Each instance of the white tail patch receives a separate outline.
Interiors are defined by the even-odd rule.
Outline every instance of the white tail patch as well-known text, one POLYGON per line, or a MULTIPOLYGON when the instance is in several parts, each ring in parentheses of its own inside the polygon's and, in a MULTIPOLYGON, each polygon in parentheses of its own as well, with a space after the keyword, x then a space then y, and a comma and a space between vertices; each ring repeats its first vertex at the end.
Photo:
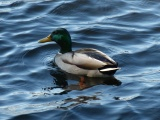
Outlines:
POLYGON ((102 72, 109 71, 118 70, 122 68, 107 68, 99 70, 102 72))

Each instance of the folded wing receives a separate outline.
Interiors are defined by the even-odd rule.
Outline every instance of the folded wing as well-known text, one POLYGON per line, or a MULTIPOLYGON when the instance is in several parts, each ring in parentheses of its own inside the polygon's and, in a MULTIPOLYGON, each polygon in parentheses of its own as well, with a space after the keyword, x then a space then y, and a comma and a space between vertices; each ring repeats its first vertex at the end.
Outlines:
POLYGON ((63 62, 65 62, 65 63, 77 66, 77 67, 89 70, 94 70, 98 69, 103 72, 106 70, 107 71, 113 70, 117 70, 117 68, 115 68, 117 65, 117 63, 112 59, 108 56, 102 52, 95 49, 92 49, 88 48, 86 49, 82 49, 69 53, 65 53, 62 58, 63 62), (107 66, 109 67, 107 70, 107 66))

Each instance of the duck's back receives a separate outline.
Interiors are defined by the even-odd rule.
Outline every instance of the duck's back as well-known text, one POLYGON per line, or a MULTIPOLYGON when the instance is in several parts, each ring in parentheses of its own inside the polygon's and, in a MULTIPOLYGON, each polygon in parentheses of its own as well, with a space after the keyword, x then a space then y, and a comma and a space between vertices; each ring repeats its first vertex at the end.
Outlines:
POLYGON ((75 53, 78 53, 85 54, 90 57, 104 62, 110 64, 117 64, 114 60, 104 53, 96 49, 90 48, 83 48, 85 49, 80 49, 75 51, 75 53))

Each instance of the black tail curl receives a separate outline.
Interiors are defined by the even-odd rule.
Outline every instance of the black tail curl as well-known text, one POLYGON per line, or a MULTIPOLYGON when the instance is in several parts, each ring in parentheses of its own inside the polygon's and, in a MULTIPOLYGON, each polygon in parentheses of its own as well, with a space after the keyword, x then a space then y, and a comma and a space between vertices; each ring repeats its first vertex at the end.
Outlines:
POLYGON ((104 71, 100 71, 100 70, 108 68, 117 68, 118 67, 118 63, 115 64, 117 65, 107 65, 102 67, 98 69, 101 73, 109 75, 114 75, 115 74, 117 70, 104 71))

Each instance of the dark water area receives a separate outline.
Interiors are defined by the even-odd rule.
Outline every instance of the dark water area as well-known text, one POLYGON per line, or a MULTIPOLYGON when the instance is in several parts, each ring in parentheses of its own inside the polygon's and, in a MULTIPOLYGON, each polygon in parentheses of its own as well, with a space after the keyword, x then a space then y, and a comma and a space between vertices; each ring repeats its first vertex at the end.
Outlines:
POLYGON ((76 120, 95 120, 99 119, 104 120, 156 120, 160 119, 160 68, 160 9, 160 1, 158 0, 98 0, 5 0, 1 0, 0 3, 0 86, 0 120, 76 120), (64 27, 70 32, 73 42, 73 50, 81 48, 97 48, 110 56, 119 63, 121 70, 117 71, 114 77, 104 79, 98 78, 86 78, 84 83, 79 82, 80 77, 66 74, 61 72, 57 67, 53 65, 52 60, 60 48, 54 43, 41 44, 36 41, 48 35, 55 29, 60 27, 64 27))

